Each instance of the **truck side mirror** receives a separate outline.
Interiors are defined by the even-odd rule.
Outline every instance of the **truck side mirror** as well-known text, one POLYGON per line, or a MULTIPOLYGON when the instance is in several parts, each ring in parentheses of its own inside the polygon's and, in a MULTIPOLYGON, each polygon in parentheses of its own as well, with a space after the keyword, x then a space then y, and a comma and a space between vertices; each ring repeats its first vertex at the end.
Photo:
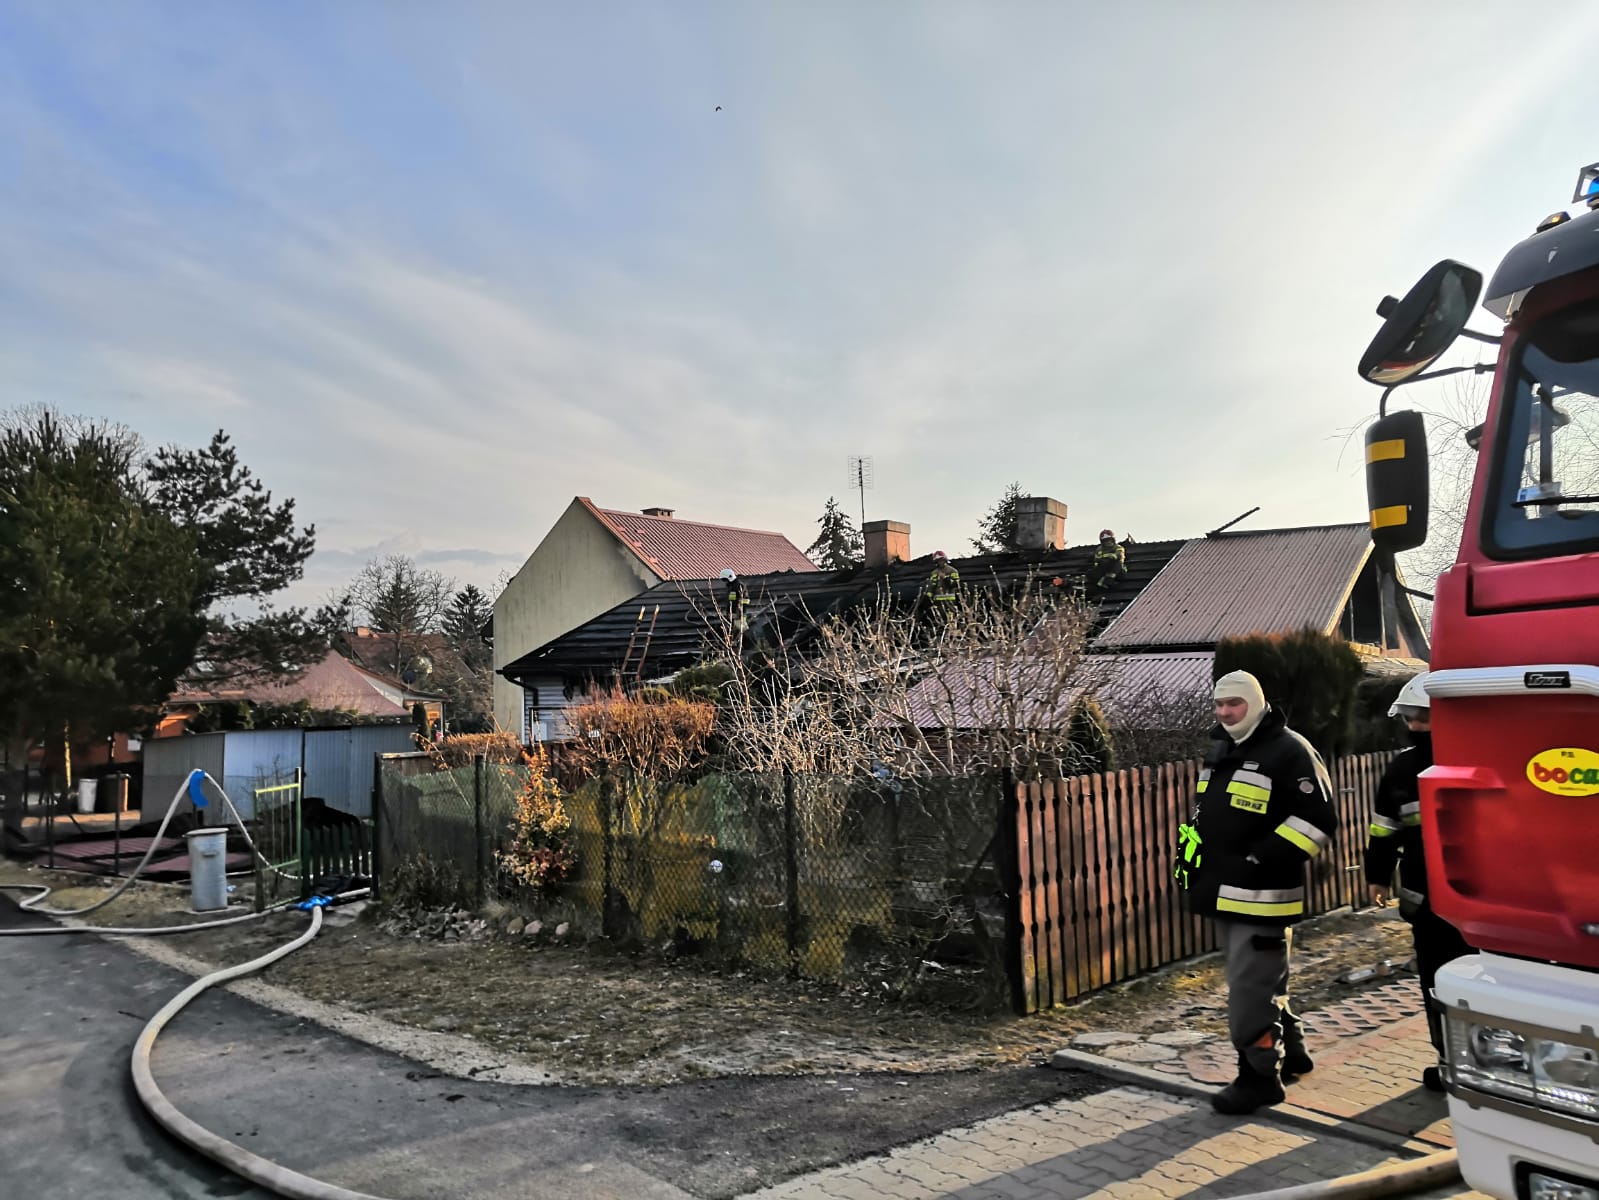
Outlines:
POLYGON ((1464 328, 1481 291, 1483 280, 1479 271, 1448 259, 1432 267, 1399 303, 1386 299, 1378 310, 1386 319, 1359 362, 1359 375, 1367 381, 1386 386, 1398 384, 1422 372, 1447 350, 1464 328))
POLYGON ((1429 496, 1428 452, 1423 416, 1417 411, 1401 411, 1382 416, 1369 427, 1365 436, 1366 458, 1366 481, 1372 540, 1377 549, 1391 554, 1417 548, 1427 540, 1429 496))

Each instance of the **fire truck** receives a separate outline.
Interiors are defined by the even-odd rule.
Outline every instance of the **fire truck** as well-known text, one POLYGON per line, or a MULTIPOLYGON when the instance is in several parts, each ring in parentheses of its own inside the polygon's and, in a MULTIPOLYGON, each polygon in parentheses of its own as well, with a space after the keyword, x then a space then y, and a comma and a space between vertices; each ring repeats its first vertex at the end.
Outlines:
POLYGON ((1493 375, 1485 421, 1465 435, 1478 456, 1456 561, 1435 585, 1430 693, 1435 765, 1421 776, 1421 814, 1432 906, 1479 951, 1442 969, 1433 992, 1445 1029, 1444 1080, 1462 1174, 1471 1186, 1503 1200, 1599 1200, 1599 163, 1582 169, 1571 205, 1548 216, 1503 259, 1486 286, 1479 272, 1452 260, 1434 266, 1401 301, 1385 297, 1377 313, 1386 319, 1359 364, 1361 377, 1384 388, 1378 416, 1366 436, 1366 477, 1373 542, 1390 603, 1400 583, 1393 556, 1423 544, 1428 526, 1428 450, 1423 413, 1391 405, 1397 388, 1461 371, 1493 375), (1494 361, 1435 369, 1432 365, 1461 336, 1498 345, 1494 361), (1478 300, 1503 326, 1494 335, 1465 328, 1478 300))

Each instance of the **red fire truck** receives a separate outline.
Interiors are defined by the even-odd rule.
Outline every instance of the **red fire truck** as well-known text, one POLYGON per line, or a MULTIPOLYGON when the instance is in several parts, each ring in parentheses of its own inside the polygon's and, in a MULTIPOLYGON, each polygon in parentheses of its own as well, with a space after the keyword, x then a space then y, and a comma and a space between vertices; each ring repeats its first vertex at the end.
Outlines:
MULTIPOLYGON (((1386 298, 1377 311, 1387 319, 1359 364, 1362 377, 1385 387, 1379 416, 1365 439, 1373 541, 1382 563, 1426 540, 1428 451, 1421 413, 1389 410, 1395 387, 1456 372, 1493 373, 1485 422, 1466 436, 1479 456, 1456 563, 1438 580, 1434 607, 1430 693, 1435 765, 1420 778, 1431 904, 1480 951, 1441 970, 1433 992, 1447 1021, 1444 1075, 1462 1172, 1472 1187, 1506 1200, 1599 1200, 1599 163, 1583 169, 1571 207, 1548 216, 1506 256, 1484 289, 1480 273, 1450 260, 1433 267, 1401 302, 1386 298), (1428 370, 1460 336, 1498 344, 1496 362, 1428 370), (1504 329, 1489 335, 1464 328, 1479 298, 1504 329)), ((1403 587, 1390 569, 1384 586, 1403 587)))

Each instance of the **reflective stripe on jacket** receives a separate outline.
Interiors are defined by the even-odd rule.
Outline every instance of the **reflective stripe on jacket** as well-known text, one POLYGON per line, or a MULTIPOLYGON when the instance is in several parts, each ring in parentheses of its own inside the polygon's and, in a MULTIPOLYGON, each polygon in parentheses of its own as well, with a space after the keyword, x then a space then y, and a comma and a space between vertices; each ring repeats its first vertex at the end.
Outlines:
POLYGON ((1287 728, 1280 714, 1269 709, 1252 735, 1235 745, 1222 729, 1199 777, 1197 805, 1191 828, 1196 841, 1185 859, 1181 850, 1176 872, 1180 885, 1186 878, 1189 909, 1197 913, 1274 926, 1293 924, 1305 914, 1304 864, 1330 848, 1337 822, 1330 777, 1318 753, 1298 734, 1287 728))
POLYGON ((1427 892, 1427 873, 1422 834, 1418 776, 1432 764, 1430 737, 1413 734, 1416 744, 1398 754, 1387 767, 1378 785, 1365 855, 1365 876, 1368 883, 1387 888, 1393 887, 1396 865, 1399 873, 1399 890, 1413 904, 1424 902, 1427 892))

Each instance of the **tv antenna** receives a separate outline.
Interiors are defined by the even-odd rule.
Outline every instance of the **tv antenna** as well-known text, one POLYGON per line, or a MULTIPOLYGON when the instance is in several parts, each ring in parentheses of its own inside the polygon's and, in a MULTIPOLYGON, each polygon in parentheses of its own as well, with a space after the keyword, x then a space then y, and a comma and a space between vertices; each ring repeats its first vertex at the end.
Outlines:
POLYGON ((868 455, 852 455, 848 457, 849 486, 858 491, 860 499, 861 527, 864 531, 865 518, 864 492, 875 485, 875 469, 873 457, 868 455))

